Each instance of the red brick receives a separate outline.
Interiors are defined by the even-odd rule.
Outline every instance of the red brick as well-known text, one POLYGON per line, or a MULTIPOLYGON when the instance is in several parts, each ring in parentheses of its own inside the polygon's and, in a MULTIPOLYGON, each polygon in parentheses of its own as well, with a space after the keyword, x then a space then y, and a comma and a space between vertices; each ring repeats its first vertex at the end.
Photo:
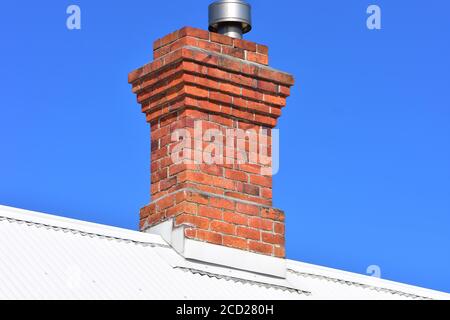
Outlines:
POLYGON ((196 233, 197 233, 196 231, 198 230, 194 229, 187 228, 186 230, 185 228, 185 236, 188 238, 196 238, 196 233))
POLYGON ((257 44, 256 43, 240 39, 235 39, 237 38, 233 39, 233 43, 234 47, 241 48, 249 51, 256 52, 257 48, 257 44))
POLYGON ((229 179, 241 181, 246 182, 248 181, 248 175, 244 172, 231 169, 225 169, 225 177, 229 179))
POLYGON ((234 181, 220 177, 210 176, 208 180, 208 184, 210 184, 214 186, 226 189, 233 190, 234 188, 234 181))
POLYGON ((232 224, 221 221, 212 221, 210 224, 210 229, 213 231, 219 232, 220 233, 234 235, 235 233, 235 226, 232 224))
POLYGON ((161 211, 160 213, 155 213, 151 215, 147 218, 147 221, 149 225, 153 225, 160 222, 164 219, 164 215, 161 211))
POLYGON ((220 34, 211 32, 210 35, 210 40, 213 42, 231 46, 233 43, 233 38, 220 34))
POLYGON ((224 125, 228 127, 233 127, 233 123, 234 123, 233 119, 229 118, 219 115, 211 114, 210 117, 210 121, 224 125))
POLYGON ((268 55, 268 49, 270 49, 266 46, 261 44, 257 44, 257 53, 263 54, 264 55, 268 55))
POLYGON ((275 233, 284 235, 285 233, 285 224, 283 223, 274 223, 274 231, 275 233))
POLYGON ((191 109, 187 109, 185 110, 184 110, 181 116, 188 118, 190 118, 196 120, 208 120, 209 117, 207 113, 203 111, 191 109))
POLYGON ((178 164, 174 164, 169 167, 169 171, 168 171, 170 176, 176 175, 178 173, 182 171, 187 170, 187 165, 182 163, 178 164))
POLYGON ((146 207, 141 208, 140 213, 140 219, 146 219, 153 211, 154 213, 154 207, 152 211, 150 208, 150 206, 146 206, 146 207))
POLYGON ((209 96, 209 91, 198 87, 190 86, 186 85, 185 87, 184 85, 184 92, 185 90, 186 94, 191 95, 202 98, 208 98, 209 96))
POLYGON ((207 185, 194 185, 193 188, 195 188, 201 191, 210 193, 219 195, 223 195, 224 194, 224 190, 219 188, 207 185))
POLYGON ((236 235, 247 239, 260 240, 261 238, 261 234, 260 230, 256 229, 249 228, 241 226, 238 226, 236 230, 236 235))
POLYGON ((159 187, 161 191, 167 190, 168 189, 173 186, 177 183, 177 179, 176 177, 172 177, 172 178, 165 179, 160 181, 159 183, 159 187))
POLYGON ((285 106, 286 102, 286 99, 283 97, 276 96, 267 94, 265 94, 263 98, 264 102, 266 102, 270 104, 274 104, 274 105, 282 107, 285 106))
POLYGON ((209 202, 209 197, 206 195, 200 193, 192 192, 189 191, 187 195, 186 200, 192 202, 199 204, 207 205, 209 202))
POLYGON ((243 225, 247 225, 248 223, 248 219, 246 216, 230 211, 225 211, 223 214, 223 218, 225 222, 228 222, 234 224, 243 225))
POLYGON ((203 172, 213 175, 219 176, 223 176, 223 171, 224 171, 223 167, 220 166, 216 164, 209 165, 207 164, 201 164, 200 166, 200 170, 203 172))
POLYGON ((253 241, 249 241, 249 250, 252 251, 268 255, 272 255, 274 247, 271 245, 259 242, 253 241))
MULTIPOLYGON (((173 217, 183 213, 187 213, 185 209, 187 208, 186 203, 182 203, 168 208, 166 211, 166 217, 173 217)), ((193 211, 191 207, 191 210, 187 210, 189 211, 193 211)), ((195 211, 198 209, 196 208, 193 210, 195 211)))
POLYGON ((212 207, 230 210, 234 210, 235 208, 235 203, 232 201, 227 199, 215 197, 211 197, 210 200, 210 204, 212 207))
POLYGON ((209 219, 202 217, 195 216, 184 214, 177 216, 175 222, 176 222, 176 226, 183 224, 191 225, 201 229, 208 229, 209 227, 209 219))
POLYGON ((241 63, 237 61, 227 57, 221 57, 218 62, 218 66, 230 71, 239 72, 241 71, 241 63))
POLYGON ((268 199, 272 199, 272 189, 270 188, 261 188, 261 196, 268 199))
POLYGON ((228 94, 239 95, 241 94, 241 87, 233 84, 227 83, 220 83, 219 88, 219 90, 224 92, 228 94))
POLYGON ((223 245, 239 249, 245 250, 249 249, 248 248, 247 240, 243 238, 239 238, 237 237, 224 235, 223 238, 223 245))
POLYGON ((200 29, 189 27, 185 27, 180 30, 179 31, 179 36, 181 37, 185 36, 189 36, 201 39, 209 40, 209 35, 211 34, 207 31, 200 29))
POLYGON ((278 234, 274 234, 270 233, 262 232, 262 240, 267 243, 279 245, 284 245, 284 236, 278 234))
POLYGON ((271 206, 272 205, 272 201, 270 200, 245 194, 238 192, 229 191, 225 191, 225 193, 224 194, 229 197, 233 197, 238 199, 256 203, 267 206, 271 206))
POLYGON ((245 97, 255 100, 262 101, 263 99, 263 94, 257 91, 252 90, 245 88, 243 88, 242 91, 242 95, 245 97))
POLYGON ((205 241, 210 243, 217 244, 222 244, 222 235, 218 233, 208 231, 204 230, 197 230, 196 237, 197 239, 205 241))
POLYGON ((198 211, 198 215, 201 216, 211 218, 211 219, 222 220, 223 216, 222 215, 222 210, 220 209, 214 208, 207 206, 199 206, 198 211))
POLYGON ((222 49, 222 53, 228 55, 238 58, 243 59, 245 58, 245 53, 244 49, 239 48, 235 48, 226 46, 223 46, 222 49))
POLYGON ((254 205, 237 202, 236 207, 237 212, 239 212, 251 215, 258 215, 259 213, 260 208, 258 206, 254 205))
POLYGON ((212 91, 210 94, 209 98, 212 100, 227 104, 231 104, 232 102, 232 96, 218 92, 212 91))
POLYGON ((269 231, 272 231, 274 226, 274 225, 273 221, 265 219, 263 219, 259 217, 252 217, 250 218, 249 219, 249 226, 253 228, 258 229, 269 231))
POLYGON ((151 176, 151 182, 154 183, 155 183, 161 180, 168 178, 168 172, 167 168, 163 168, 163 169, 156 171, 153 172, 151 176))
POLYGON ((260 188, 256 186, 249 184, 244 183, 242 192, 244 192, 244 193, 256 196, 259 196, 260 194, 260 188))
POLYGON ((241 170, 250 173, 257 174, 261 174, 262 167, 260 165, 250 164, 239 164, 238 167, 241 170))
POLYGON ((247 55, 247 60, 258 63, 259 64, 268 65, 268 56, 266 55, 261 54, 252 52, 248 52, 247 55))
POLYGON ((175 196, 171 195, 172 196, 168 196, 156 202, 156 207, 157 205, 158 210, 163 210, 167 208, 171 207, 175 205, 175 196))
POLYGON ((221 53, 222 49, 222 46, 216 43, 214 43, 207 41, 198 41, 197 47, 210 51, 221 53))
POLYGON ((284 213, 283 211, 272 208, 262 208, 261 211, 261 217, 270 219, 278 221, 284 221, 285 219, 284 213))
POLYGON ((255 175, 251 175, 250 178, 250 183, 258 185, 265 187, 272 187, 272 177, 267 176, 255 175))
POLYGON ((290 94, 290 88, 286 86, 280 85, 279 86, 279 90, 278 90, 281 95, 285 96, 289 96, 290 94))
POLYGON ((274 256, 277 257, 281 258, 285 258, 286 252, 285 254, 285 249, 286 248, 282 247, 275 246, 274 249, 274 256))
POLYGON ((258 88, 265 91, 273 92, 277 93, 278 89, 278 85, 274 83, 262 80, 258 80, 258 88))
POLYGON ((230 78, 230 74, 228 72, 215 68, 209 67, 207 70, 207 74, 209 77, 216 78, 222 80, 227 80, 230 78))
POLYGON ((230 81, 241 85, 250 87, 257 88, 257 80, 254 78, 240 74, 231 73, 230 76, 230 81))

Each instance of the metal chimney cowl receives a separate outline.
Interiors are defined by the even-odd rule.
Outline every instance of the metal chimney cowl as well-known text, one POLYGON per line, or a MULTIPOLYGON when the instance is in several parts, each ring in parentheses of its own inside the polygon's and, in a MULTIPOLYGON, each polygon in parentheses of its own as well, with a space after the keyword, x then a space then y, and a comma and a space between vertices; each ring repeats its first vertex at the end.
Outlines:
POLYGON ((242 0, 218 0, 209 5, 209 31, 229 36, 235 38, 242 39, 243 34, 247 33, 252 29, 251 22, 251 8, 250 4, 242 0))

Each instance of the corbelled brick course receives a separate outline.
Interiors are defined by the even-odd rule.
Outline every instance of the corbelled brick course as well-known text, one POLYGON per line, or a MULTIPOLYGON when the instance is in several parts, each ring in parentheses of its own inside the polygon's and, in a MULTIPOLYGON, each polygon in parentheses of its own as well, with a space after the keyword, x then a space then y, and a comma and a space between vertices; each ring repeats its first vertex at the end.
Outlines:
POLYGON ((282 211, 272 208, 271 146, 272 142, 271 130, 276 124, 294 81, 291 75, 268 67, 268 47, 259 44, 197 29, 187 27, 170 34, 154 42, 154 61, 130 73, 129 80, 146 117, 151 126, 151 194, 152 202, 141 210, 140 229, 144 230, 167 219, 173 218, 177 226, 184 224, 186 237, 202 241, 284 258, 284 215, 282 211), (200 129, 203 133, 213 128, 222 134, 223 141, 214 140, 214 144, 225 146, 220 153, 216 149, 208 150, 213 142, 194 135, 200 129), (173 162, 173 155, 178 154, 180 159, 200 153, 223 161, 219 163, 195 162, 173 162), (179 141, 174 139, 173 134, 178 129, 185 129, 190 133, 189 146, 179 149, 179 141), (230 146, 229 130, 258 133, 257 137, 250 134, 233 138, 230 146), (257 156, 266 150, 266 159, 257 156), (257 145, 251 142, 258 138, 257 145))

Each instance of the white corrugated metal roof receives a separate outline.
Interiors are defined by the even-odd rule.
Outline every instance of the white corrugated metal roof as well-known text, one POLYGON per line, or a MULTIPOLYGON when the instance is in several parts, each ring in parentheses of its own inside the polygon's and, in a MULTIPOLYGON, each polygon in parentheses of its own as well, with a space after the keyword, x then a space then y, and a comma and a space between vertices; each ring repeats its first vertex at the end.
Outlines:
POLYGON ((287 278, 283 279, 184 259, 159 236, 37 213, 8 207, 0 206, 0 299, 225 299, 259 299, 263 300, 294 299, 450 299, 450 295, 384 280, 287 260, 287 278))

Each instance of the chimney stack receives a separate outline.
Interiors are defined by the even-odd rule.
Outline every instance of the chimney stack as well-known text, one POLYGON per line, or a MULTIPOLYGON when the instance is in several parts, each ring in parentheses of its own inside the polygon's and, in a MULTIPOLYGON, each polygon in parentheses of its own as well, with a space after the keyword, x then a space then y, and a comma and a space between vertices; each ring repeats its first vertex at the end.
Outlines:
POLYGON ((211 32, 189 27, 182 28, 154 42, 154 60, 129 74, 129 81, 151 129, 151 202, 140 210, 140 231, 165 233, 163 229, 180 230, 177 238, 216 245, 219 251, 231 248, 267 256, 285 258, 285 217, 282 211, 272 207, 272 161, 271 157, 272 131, 276 124, 294 81, 292 75, 268 67, 268 46, 240 39, 243 34, 251 30, 250 6, 245 1, 223 0, 214 3, 209 7, 211 32))

